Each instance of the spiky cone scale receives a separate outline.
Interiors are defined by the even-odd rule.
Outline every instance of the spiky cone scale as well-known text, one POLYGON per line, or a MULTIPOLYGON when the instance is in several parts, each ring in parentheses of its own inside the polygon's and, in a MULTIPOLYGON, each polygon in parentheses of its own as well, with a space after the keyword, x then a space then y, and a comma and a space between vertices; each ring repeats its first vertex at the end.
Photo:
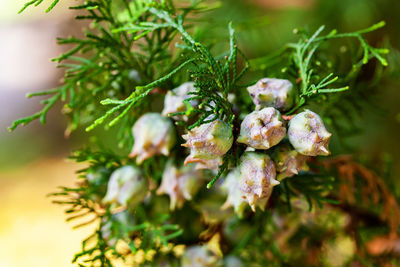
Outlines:
POLYGON ((258 111, 257 110, 252 112, 246 116, 241 124, 240 130, 240 134, 236 142, 243 143, 253 148, 260 149, 268 149, 273 146, 279 143, 286 135, 286 129, 285 127, 279 111, 272 107, 268 107, 258 111))
POLYGON ((257 205, 263 210, 272 192, 274 186, 278 185, 280 183, 276 179, 276 170, 273 162, 268 155, 256 152, 245 152, 241 158, 239 168, 240 175, 239 188, 244 198, 248 203, 254 212, 257 205))
MULTIPOLYGON (((191 97, 190 93, 195 91, 194 82, 186 82, 174 89, 167 92, 164 101, 164 107, 162 111, 162 115, 167 116, 172 113, 174 113, 186 111, 186 106, 184 100, 191 97)), ((175 120, 182 120, 187 121, 188 117, 185 115, 181 115, 179 116, 171 116, 175 120)), ((190 103, 192 106, 196 106, 197 102, 192 100, 190 103)))
POLYGON ((112 173, 108 183, 107 189, 107 193, 103 199, 103 203, 110 204, 126 206, 134 206, 144 200, 147 194, 148 190, 148 182, 143 176, 140 170, 136 167, 129 165, 117 169, 112 173))
POLYGON ((309 169, 306 163, 308 156, 303 155, 292 149, 288 146, 283 145, 278 147, 276 151, 274 152, 272 157, 275 163, 277 174, 277 179, 280 180, 297 175, 301 171, 308 171, 309 169))
POLYGON ((175 130, 173 125, 171 121, 167 118, 158 113, 147 113, 138 119, 133 127, 132 131, 134 139, 134 145, 132 151, 129 156, 132 157, 136 157, 137 164, 141 164, 145 160, 155 155, 163 155, 168 156, 171 148, 173 147, 176 141, 175 130))
POLYGON ((331 133, 328 132, 322 120, 319 115, 309 110, 305 110, 305 111, 298 114, 293 117, 289 122, 288 135, 290 142, 297 152, 308 156, 329 155, 330 153, 328 146, 330 141, 331 133))
MULTIPOLYGON (((239 218, 243 217, 245 209, 249 204, 245 196, 240 188, 241 175, 239 169, 234 169, 228 174, 222 186, 222 190, 226 193, 227 197, 226 201, 220 209, 224 210, 228 208, 232 206, 235 213, 239 218)), ((257 206, 262 210, 264 210, 268 198, 264 198, 255 200, 255 206, 257 206)))
POLYGON ((293 85, 290 81, 285 79, 267 78, 262 78, 254 85, 247 88, 248 91, 255 105, 257 110, 261 109, 264 107, 273 107, 281 111, 285 111, 289 109, 293 106, 295 96, 294 91, 293 85))
POLYGON ((239 218, 243 217, 243 214, 245 209, 248 204, 244 198, 242 192, 239 187, 240 177, 240 171, 237 169, 235 169, 228 173, 226 177, 224 182, 221 187, 223 191, 227 194, 227 199, 226 201, 221 208, 222 210, 226 209, 230 207, 233 207, 235 214, 237 214, 239 218))
POLYGON ((205 169, 214 170, 218 170, 219 166, 223 163, 222 157, 220 156, 217 157, 213 159, 211 159, 203 160, 205 159, 199 160, 200 159, 195 159, 190 163, 197 163, 196 165, 196 169, 205 169))
POLYGON ((190 163, 199 163, 197 168, 217 169, 222 162, 222 156, 229 151, 233 143, 233 135, 231 127, 226 123, 218 119, 217 119, 209 123, 203 124, 190 130, 187 134, 182 136, 187 142, 181 146, 190 148, 190 155, 185 160, 184 164, 186 165, 190 163))
POLYGON ((200 170, 196 170, 193 165, 186 166, 179 169, 170 162, 169 161, 163 173, 162 180, 161 184, 157 191, 157 194, 165 194, 169 195, 170 199, 170 209, 173 210, 177 207, 181 208, 186 200, 191 200, 192 198, 200 188, 201 184, 203 181, 202 173, 200 170))

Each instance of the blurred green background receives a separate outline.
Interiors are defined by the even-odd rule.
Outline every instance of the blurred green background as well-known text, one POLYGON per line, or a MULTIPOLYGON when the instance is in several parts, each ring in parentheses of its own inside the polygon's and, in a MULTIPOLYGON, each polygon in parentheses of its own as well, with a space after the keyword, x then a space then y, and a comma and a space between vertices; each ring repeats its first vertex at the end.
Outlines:
MULTIPOLYGON (((68 185, 73 183, 73 171, 79 167, 63 160, 71 150, 79 147, 89 139, 83 131, 78 131, 68 139, 64 138, 65 120, 60 113, 61 105, 56 106, 50 113, 47 124, 43 127, 37 121, 10 134, 6 129, 14 119, 37 112, 40 108, 38 99, 28 100, 23 96, 28 92, 50 88, 59 84, 62 74, 50 60, 65 49, 56 45, 55 37, 81 33, 84 23, 76 23, 73 19, 74 13, 67 9, 68 1, 63 1, 49 14, 43 13, 48 1, 39 7, 26 10, 23 14, 16 15, 25 0, 0 0, 0 128, 0 198, 3 203, 0 207, 0 266, 29 266, 57 266, 68 266, 72 255, 77 249, 86 232, 72 232, 63 220, 62 211, 45 198, 45 194, 54 190, 56 185, 68 185), (6 251, 18 251, 13 254, 6 251), (44 241, 42 236, 49 236, 44 241)), ((394 190, 400 190, 400 180, 396 178, 400 173, 400 51, 400 1, 394 0, 246 0, 225 0, 218 2, 221 8, 207 14, 207 32, 203 33, 203 39, 217 32, 226 32, 226 24, 231 20, 237 30, 239 45, 249 58, 267 55, 281 48, 286 43, 296 39, 292 29, 299 28, 316 29, 321 25, 344 32, 365 28, 384 19, 388 25, 379 31, 369 34, 368 38, 374 46, 390 46, 389 65, 378 89, 370 98, 370 103, 360 115, 357 125, 363 130, 349 140, 353 148, 359 151, 360 158, 367 157, 371 160, 389 159, 392 163, 392 178, 396 186, 394 190)), ((100 134, 106 143, 113 144, 113 132, 100 134)), ((221 40, 226 37, 222 33, 221 40)))

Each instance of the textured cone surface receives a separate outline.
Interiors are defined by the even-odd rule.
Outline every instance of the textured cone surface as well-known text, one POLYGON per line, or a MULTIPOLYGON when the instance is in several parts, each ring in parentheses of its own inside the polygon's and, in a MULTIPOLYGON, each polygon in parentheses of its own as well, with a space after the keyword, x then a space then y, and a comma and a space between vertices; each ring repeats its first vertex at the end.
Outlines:
POLYGON ((229 207, 233 207, 235 213, 240 217, 242 217, 245 209, 248 204, 246 200, 245 201, 244 196, 242 192, 239 187, 240 179, 240 171, 237 169, 233 169, 227 176, 222 186, 222 189, 226 192, 227 196, 227 200, 226 201, 222 207, 222 209, 225 209, 229 207))
POLYGON ((265 108, 259 111, 254 111, 246 116, 241 124, 240 135, 237 140, 240 143, 246 144, 251 147, 258 149, 268 149, 273 146, 279 143, 286 135, 286 129, 283 124, 279 111, 274 108, 270 107, 269 108, 265 108))
POLYGON ((248 203, 254 212, 257 204, 263 209, 271 194, 273 187, 279 183, 276 179, 276 172, 274 164, 268 155, 256 152, 245 152, 241 159, 239 169, 240 175, 239 188, 242 193, 243 197, 248 203))
POLYGON ((108 183, 107 191, 106 195, 103 200, 104 203, 112 203, 126 206, 127 205, 135 205, 142 201, 145 197, 147 193, 148 186, 147 181, 142 175, 139 169, 133 166, 128 165, 115 170, 112 174, 108 183))
POLYGON ((132 131, 134 138, 134 145, 130 157, 137 157, 137 163, 140 164, 145 160, 155 155, 163 155, 168 156, 170 150, 175 143, 176 137, 174 128, 172 123, 169 119, 164 117, 158 113, 148 113, 139 118, 133 127, 132 131))
POLYGON ((324 124, 321 118, 315 113, 309 110, 307 110, 294 116, 289 123, 288 135, 290 143, 292 144, 296 151, 304 155, 310 156, 325 155, 329 155, 330 153, 328 147, 331 135, 326 129, 324 124))
POLYGON ((277 150, 273 155, 273 157, 278 175, 278 180, 282 180, 282 179, 296 175, 301 171, 308 171, 308 167, 306 163, 308 157, 299 153, 295 150, 292 149, 288 146, 280 146, 277 150))
POLYGON ((190 148, 190 155, 185 160, 185 165, 189 163, 199 163, 199 168, 217 169, 222 162, 221 156, 228 152, 233 143, 233 136, 231 127, 221 120, 217 119, 209 123, 198 126, 188 132, 188 134, 182 136, 186 141, 186 143, 181 145, 190 148))
POLYGON ((288 80, 282 79, 268 78, 264 78, 259 80, 256 84, 247 88, 249 93, 252 98, 257 110, 266 107, 273 107, 281 111, 289 110, 292 106, 294 101, 294 91, 292 83, 288 80))
POLYGON ((200 188, 202 184, 203 180, 201 171, 195 169, 194 166, 187 166, 179 169, 174 166, 169 162, 166 167, 164 171, 161 184, 158 190, 157 189, 157 194, 165 194, 169 195, 170 199, 170 209, 173 210, 177 207, 181 208, 186 200, 191 200, 192 198, 200 188))
MULTIPOLYGON (((174 89, 167 92, 164 101, 164 107, 161 115, 168 116, 172 113, 181 112, 186 111, 186 106, 184 100, 193 96, 188 93, 195 92, 194 82, 187 82, 174 89)), ((187 121, 187 115, 181 115, 171 117, 175 120, 182 120, 187 121)), ((193 107, 197 105, 197 101, 190 101, 190 103, 193 107)))

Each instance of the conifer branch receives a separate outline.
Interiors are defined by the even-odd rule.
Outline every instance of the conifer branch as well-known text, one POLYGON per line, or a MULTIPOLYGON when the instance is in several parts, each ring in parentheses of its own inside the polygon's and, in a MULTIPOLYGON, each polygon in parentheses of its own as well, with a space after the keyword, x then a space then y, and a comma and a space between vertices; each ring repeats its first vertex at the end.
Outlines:
POLYGON ((311 64, 312 60, 320 45, 325 41, 338 38, 355 38, 359 40, 363 51, 362 64, 367 64, 370 59, 374 57, 384 66, 387 66, 387 61, 381 56, 389 52, 387 49, 375 48, 369 45, 362 35, 381 28, 386 24, 382 21, 366 29, 354 32, 338 34, 335 29, 326 35, 320 36, 324 29, 323 25, 310 37, 306 36, 302 38, 296 43, 289 43, 287 47, 293 51, 292 58, 295 67, 299 74, 300 87, 299 90, 299 98, 296 106, 286 114, 292 114, 307 102, 306 100, 316 96, 320 93, 332 93, 341 92, 349 89, 348 85, 336 88, 325 88, 326 86, 331 84, 338 80, 338 75, 331 79, 330 78, 335 74, 331 73, 316 84, 312 82, 316 80, 316 76, 313 64, 311 64))

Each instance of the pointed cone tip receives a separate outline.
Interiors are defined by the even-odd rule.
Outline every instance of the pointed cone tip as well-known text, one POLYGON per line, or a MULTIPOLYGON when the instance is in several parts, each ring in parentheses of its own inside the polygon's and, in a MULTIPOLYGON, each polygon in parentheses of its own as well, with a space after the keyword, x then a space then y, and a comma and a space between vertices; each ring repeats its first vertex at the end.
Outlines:
POLYGON ((279 181, 275 179, 271 179, 271 185, 274 186, 278 185, 281 183, 279 181))
POLYGON ((322 155, 329 155, 330 153, 330 151, 326 148, 324 146, 320 146, 319 149, 321 151, 325 154, 322 155))
POLYGON ((186 147, 189 148, 190 147, 188 143, 181 144, 182 147, 186 147))
POLYGON ((160 150, 161 154, 162 154, 166 156, 169 156, 169 150, 167 146, 165 145, 161 148, 161 152, 160 150))
POLYGON ((255 204, 251 204, 253 205, 250 205, 252 211, 255 212, 256 212, 256 208, 255 204))

